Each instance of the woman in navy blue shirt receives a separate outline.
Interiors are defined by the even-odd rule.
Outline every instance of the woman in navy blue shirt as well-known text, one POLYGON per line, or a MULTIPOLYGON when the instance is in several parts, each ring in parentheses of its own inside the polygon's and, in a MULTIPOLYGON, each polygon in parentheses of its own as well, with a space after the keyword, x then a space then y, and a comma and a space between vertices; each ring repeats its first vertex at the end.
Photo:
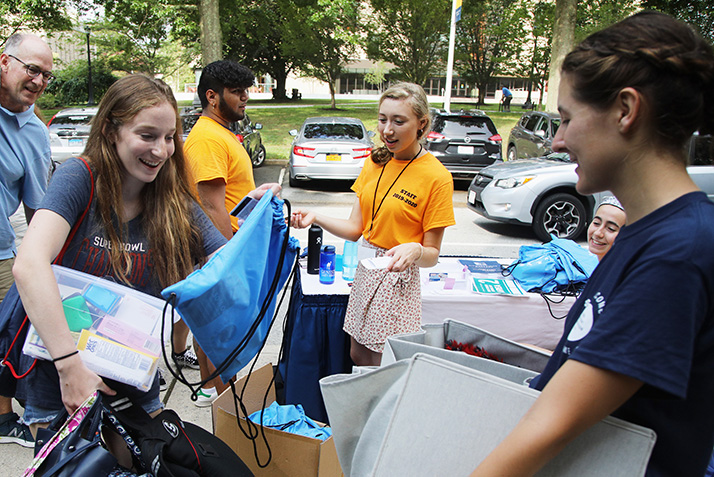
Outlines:
POLYGON ((558 102, 562 123, 553 142, 554 150, 568 152, 577 165, 577 191, 584 195, 610 189, 627 211, 627 221, 610 252, 603 258, 567 317, 564 334, 547 366, 533 386, 543 392, 509 436, 479 465, 473 476, 533 475, 579 434, 610 414, 654 430, 658 437, 646 471, 648 476, 703 476, 714 440, 714 206, 689 178, 684 146, 695 130, 710 134, 714 128, 714 54, 711 46, 686 25, 663 14, 644 11, 589 37, 564 59, 558 102))

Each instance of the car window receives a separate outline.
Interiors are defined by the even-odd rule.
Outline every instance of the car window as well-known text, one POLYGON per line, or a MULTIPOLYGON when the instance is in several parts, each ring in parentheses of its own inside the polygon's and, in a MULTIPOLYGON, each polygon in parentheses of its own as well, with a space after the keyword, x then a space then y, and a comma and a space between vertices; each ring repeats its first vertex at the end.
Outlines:
POLYGON ((691 165, 714 165, 714 140, 711 135, 696 135, 692 137, 690 148, 690 154, 689 159, 691 165))
POLYGON ((356 124, 339 124, 319 123, 305 124, 303 135, 307 139, 353 139, 360 140, 364 138, 364 133, 362 127, 356 124))
POLYGON ((545 117, 540 117, 535 126, 533 129, 534 133, 543 132, 544 135, 547 135, 547 129, 548 121, 545 117))
POLYGON ((551 137, 555 137, 556 134, 559 128, 561 121, 559 118, 554 118, 550 120, 551 128, 551 137))
POLYGON ((537 115, 532 115, 529 119, 527 123, 524 127, 528 130, 530 131, 534 131, 536 130, 536 126, 541 119, 541 117, 537 115))
POLYGON ((434 131, 442 134, 448 137, 461 136, 471 133, 480 133, 486 135, 491 135, 496 134, 496 129, 489 118, 466 116, 456 117, 438 118, 433 127, 434 131))
POLYGON ((75 129, 75 130, 88 132, 90 129, 90 122, 93 116, 84 114, 78 114, 80 115, 64 116, 55 116, 49 126, 49 132, 55 132, 60 129, 75 129))

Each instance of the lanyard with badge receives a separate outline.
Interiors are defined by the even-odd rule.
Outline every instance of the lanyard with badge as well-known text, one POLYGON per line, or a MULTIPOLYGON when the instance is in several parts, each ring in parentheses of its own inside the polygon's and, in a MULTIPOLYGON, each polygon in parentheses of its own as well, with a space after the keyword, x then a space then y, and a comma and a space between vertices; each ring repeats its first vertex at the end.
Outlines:
POLYGON ((372 205, 372 210, 370 227, 367 233, 367 239, 369 242, 375 219, 382 206, 384 201, 389 194, 391 190, 403 173, 419 155, 422 152, 423 148, 420 144, 420 149, 415 155, 399 173, 387 190, 381 200, 375 211, 375 207, 379 185, 387 164, 382 167, 375 189, 372 205))

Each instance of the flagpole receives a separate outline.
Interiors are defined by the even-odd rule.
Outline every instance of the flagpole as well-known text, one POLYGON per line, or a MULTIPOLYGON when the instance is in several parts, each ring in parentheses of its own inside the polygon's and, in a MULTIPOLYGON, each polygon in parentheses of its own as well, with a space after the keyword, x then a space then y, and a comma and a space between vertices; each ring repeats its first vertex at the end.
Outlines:
POLYGON ((452 7, 450 25, 449 48, 448 52, 447 69, 446 81, 444 97, 444 110, 450 112, 451 95, 454 59, 455 35, 456 23, 460 18, 462 0, 452 0, 452 7))

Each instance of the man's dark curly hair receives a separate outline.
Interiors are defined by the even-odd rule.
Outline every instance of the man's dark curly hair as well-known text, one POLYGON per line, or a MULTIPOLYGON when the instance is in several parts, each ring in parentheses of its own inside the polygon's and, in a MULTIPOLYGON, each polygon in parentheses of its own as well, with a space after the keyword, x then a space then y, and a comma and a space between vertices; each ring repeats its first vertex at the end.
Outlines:
POLYGON ((198 94, 203 108, 207 108, 208 102, 206 95, 207 90, 212 90, 222 96, 224 88, 248 88, 254 84, 255 77, 252 71, 248 68, 234 61, 228 60, 219 60, 211 63, 204 68, 201 74, 198 86, 198 94))

